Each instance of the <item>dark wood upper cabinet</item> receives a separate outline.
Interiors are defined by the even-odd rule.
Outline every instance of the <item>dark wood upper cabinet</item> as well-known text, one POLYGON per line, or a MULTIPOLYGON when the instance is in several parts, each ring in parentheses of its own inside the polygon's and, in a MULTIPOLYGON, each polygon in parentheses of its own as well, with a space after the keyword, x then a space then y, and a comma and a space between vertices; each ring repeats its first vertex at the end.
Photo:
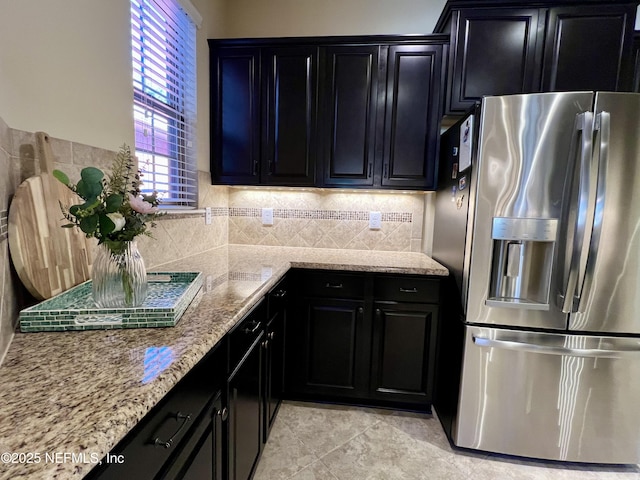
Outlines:
POLYGON ((483 96, 551 91, 592 90, 626 91, 632 88, 632 33, 637 4, 623 1, 586 0, 581 2, 570 0, 555 2, 537 2, 485 0, 449 0, 436 26, 435 32, 449 32, 451 45, 445 114, 462 114, 483 96))
POLYGON ((322 48, 321 59, 321 69, 323 73, 321 93, 321 110, 319 126, 321 149, 321 175, 325 186, 373 186, 376 138, 376 127, 378 96, 378 68, 380 47, 376 45, 349 45, 322 48))
POLYGON ((531 92, 536 88, 535 79, 540 64, 536 49, 538 34, 539 12, 537 8, 505 8, 471 9, 455 11, 453 22, 456 34, 452 36, 449 77, 449 91, 446 108, 449 113, 466 111, 485 95, 515 94, 531 92))
POLYGON ((388 47, 384 135, 384 148, 382 185, 404 188, 435 189, 435 160, 438 154, 440 114, 440 91, 442 67, 442 45, 393 45, 388 47))
POLYGON ((256 185, 259 181, 260 155, 260 86, 259 82, 260 56, 260 49, 248 47, 239 48, 211 47, 210 52, 211 80, 211 157, 211 174, 219 183, 256 185))
POLYGON ((430 190, 435 188, 441 109, 441 85, 444 81, 443 57, 448 37, 443 35, 415 36, 322 37, 274 39, 209 40, 211 55, 211 94, 212 98, 211 153, 212 179, 213 183, 430 190))
POLYGON ((548 13, 544 60, 544 72, 542 82, 542 91, 595 90, 626 91, 631 89, 632 75, 630 61, 636 10, 625 5, 612 5, 605 8, 601 6, 563 7, 551 8, 548 13))
POLYGON ((264 79, 264 98, 265 118, 262 141, 263 155, 263 164, 261 183, 270 185, 313 186, 315 182, 316 132, 317 82, 318 55, 316 46, 300 47, 287 47, 267 48, 262 50, 264 79))

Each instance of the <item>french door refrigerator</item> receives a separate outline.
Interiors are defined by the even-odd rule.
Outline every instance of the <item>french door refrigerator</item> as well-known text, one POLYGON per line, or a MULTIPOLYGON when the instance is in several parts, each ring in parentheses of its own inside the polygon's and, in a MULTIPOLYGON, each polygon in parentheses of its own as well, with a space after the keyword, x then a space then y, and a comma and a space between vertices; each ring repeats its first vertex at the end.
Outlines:
POLYGON ((457 446, 514 455, 566 461, 609 463, 640 463, 640 94, 592 92, 567 92, 485 97, 475 113, 461 120, 442 135, 439 189, 436 194, 433 257, 451 270, 459 314, 444 319, 438 382, 435 407, 452 442, 457 446))

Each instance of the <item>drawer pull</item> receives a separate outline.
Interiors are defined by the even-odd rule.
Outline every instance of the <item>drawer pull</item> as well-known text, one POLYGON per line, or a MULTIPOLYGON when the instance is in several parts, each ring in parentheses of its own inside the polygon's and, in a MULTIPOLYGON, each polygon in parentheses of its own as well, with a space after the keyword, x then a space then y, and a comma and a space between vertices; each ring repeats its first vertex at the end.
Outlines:
POLYGON ((338 284, 326 283, 326 288, 338 289, 342 289, 343 288, 343 284, 341 283, 338 284))
POLYGON ((278 298, 283 298, 286 296, 287 292, 286 290, 279 290, 275 292, 274 291, 273 297, 278 298))
POLYGON ((417 288, 414 287, 410 289, 406 289, 401 287, 399 289, 401 293, 416 293, 418 292, 417 288))
POLYGON ((245 333, 250 334, 254 333, 258 331, 261 325, 261 323, 260 322, 256 322, 251 326, 245 327, 243 331, 245 333))
POLYGON ((269 332, 267 336, 269 340, 273 340, 275 336, 275 332, 269 332))
POLYGON ((156 437, 153 443, 157 446, 162 446, 167 449, 171 447, 173 443, 174 439, 183 429, 186 425, 191 419, 191 414, 184 414, 178 411, 175 415, 176 420, 183 420, 183 421, 174 434, 166 441, 161 440, 159 437, 156 437))

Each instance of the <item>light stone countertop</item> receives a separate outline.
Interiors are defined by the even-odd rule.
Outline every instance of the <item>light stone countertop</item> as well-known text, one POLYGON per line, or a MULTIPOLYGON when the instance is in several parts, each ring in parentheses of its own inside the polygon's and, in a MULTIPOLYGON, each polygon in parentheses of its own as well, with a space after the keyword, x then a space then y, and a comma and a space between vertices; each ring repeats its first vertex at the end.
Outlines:
POLYGON ((95 461, 103 458, 185 374, 203 358, 242 317, 291 267, 432 275, 448 275, 445 268, 425 255, 413 253, 231 245, 214 249, 153 269, 157 271, 203 271, 205 285, 175 327, 16 334, 0 369, 0 453, 32 454, 14 459, 20 463, 7 463, 5 457, 0 458, 0 479, 56 479, 81 478, 93 468, 95 461), (167 368, 145 382, 144 358, 148 348, 168 347, 174 359, 167 368), (76 454, 75 458, 61 456, 51 462, 51 454, 76 454), (30 458, 34 463, 23 463, 30 458))

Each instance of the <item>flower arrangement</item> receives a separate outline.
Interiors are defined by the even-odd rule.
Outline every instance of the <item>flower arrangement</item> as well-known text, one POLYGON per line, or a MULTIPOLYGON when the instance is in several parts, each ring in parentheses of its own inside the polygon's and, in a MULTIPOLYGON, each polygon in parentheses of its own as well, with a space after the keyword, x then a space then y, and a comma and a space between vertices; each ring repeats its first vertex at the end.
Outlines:
POLYGON ((81 169, 81 179, 73 185, 66 174, 59 170, 53 170, 53 176, 84 200, 84 203, 70 206, 61 205, 64 217, 69 223, 62 226, 66 228, 79 227, 86 236, 96 238, 99 244, 103 244, 112 252, 116 254, 122 253, 130 241, 140 234, 151 236, 147 223, 155 227, 154 219, 161 214, 158 210, 159 200, 155 192, 151 195, 141 195, 140 171, 136 169, 135 160, 128 146, 123 144, 116 156, 111 173, 108 177, 98 168, 88 167, 81 169))

